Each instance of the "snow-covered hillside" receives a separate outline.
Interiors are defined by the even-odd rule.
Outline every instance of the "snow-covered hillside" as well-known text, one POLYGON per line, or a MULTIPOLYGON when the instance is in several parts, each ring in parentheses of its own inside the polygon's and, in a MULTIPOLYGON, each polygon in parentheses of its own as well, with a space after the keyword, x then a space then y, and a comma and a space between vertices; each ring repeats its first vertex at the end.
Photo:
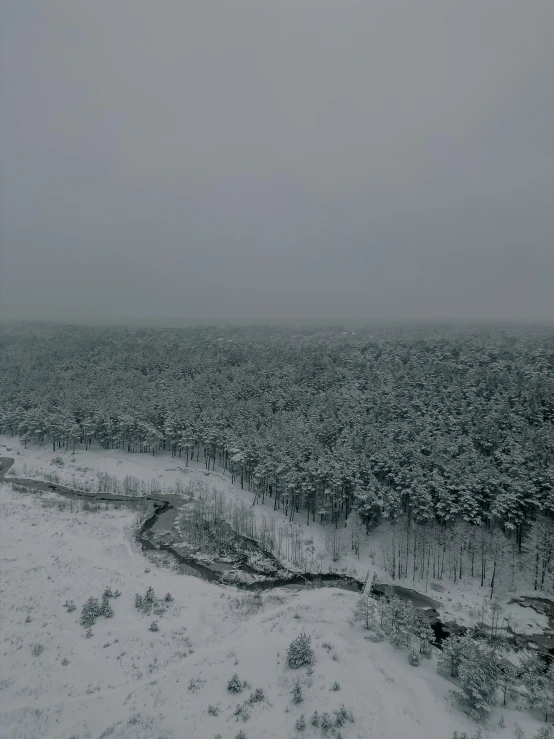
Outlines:
MULTIPOLYGON (((260 595, 243 593, 150 565, 133 541, 136 514, 124 509, 88 512, 55 495, 19 494, 5 484, 0 487, 2 515, 2 587, 1 736, 12 739, 141 738, 234 739, 242 731, 248 739, 322 736, 309 722, 314 711, 332 714, 343 704, 355 719, 339 730, 343 738, 362 739, 450 739, 454 730, 474 732, 477 728, 447 701, 451 683, 436 674, 431 661, 410 668, 404 655, 385 642, 375 644, 364 639, 365 631, 351 620, 356 595, 332 589, 296 592, 282 589, 260 595), (90 595, 100 598, 105 587, 121 590, 122 596, 113 600, 114 618, 99 618, 89 639, 79 621, 80 607, 90 595), (288 669, 284 655, 292 639, 304 631, 312 637, 316 660, 313 671, 288 669), (151 585, 159 598, 170 592, 174 599, 158 621, 159 632, 148 630, 153 618, 135 609, 135 592, 143 593, 151 585), (247 722, 233 713, 259 687, 266 698, 247 707, 247 722), (228 693, 227 683, 234 673, 249 684, 239 695, 228 693), (291 692, 295 679, 301 681, 303 702, 293 704, 291 692), (299 733, 294 724, 303 713, 308 727, 299 733), (78 609, 69 614, 63 603, 74 599, 78 609), (335 681, 341 689, 331 690, 335 681)), ((504 712, 508 728, 517 719, 531 737, 538 727, 524 713, 504 712)), ((501 712, 497 708, 492 720, 496 726, 501 712)))

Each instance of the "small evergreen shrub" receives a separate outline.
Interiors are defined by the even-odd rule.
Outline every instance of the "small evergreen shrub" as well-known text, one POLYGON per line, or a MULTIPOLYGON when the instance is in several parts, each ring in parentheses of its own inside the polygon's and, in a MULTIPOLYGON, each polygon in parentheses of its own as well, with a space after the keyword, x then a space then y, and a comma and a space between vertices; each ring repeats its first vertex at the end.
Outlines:
POLYGON ((302 688, 300 683, 297 679, 294 683, 291 693, 292 698, 292 702, 296 704, 301 703, 303 700, 302 688))
POLYGON ((257 688, 253 694, 252 692, 248 700, 248 702, 251 704, 258 702, 261 702, 265 700, 265 696, 264 692, 262 688, 257 688))
POLYGON ((230 693, 235 694, 242 692, 243 687, 240 679, 236 673, 235 673, 228 682, 227 689, 230 693))
POLYGON ((69 660, 68 659, 64 657, 61 661, 61 663, 63 666, 67 666, 69 664, 69 660))
POLYGON ((164 601, 170 603, 168 602, 172 602, 174 600, 171 594, 171 593, 168 592, 164 597, 164 601))
POLYGON ((26 624, 31 623, 32 620, 30 615, 27 615, 25 619, 25 622, 26 624))
POLYGON ((40 644, 36 643, 31 646, 31 652, 33 656, 38 657, 44 652, 45 648, 42 644, 40 644))
POLYGON ((410 665, 415 666, 419 666, 420 662, 420 656, 418 652, 412 649, 409 654, 408 658, 409 662, 410 665))
POLYGON ((209 705, 207 711, 209 715, 214 716, 218 716, 219 712, 219 708, 217 706, 209 705))
POLYGON ((315 727, 319 727, 320 725, 320 719, 319 715, 317 711, 315 711, 312 715, 310 721, 311 725, 315 727))
POLYGON ((334 720, 333 722, 335 727, 341 728, 345 725, 347 721, 353 722, 353 717, 351 713, 346 709, 344 705, 341 705, 338 709, 333 712, 334 720))
POLYGON ((70 613, 76 610, 76 606, 73 600, 68 601, 67 599, 65 603, 64 602, 64 606, 67 610, 69 614, 70 613))
POLYGON ((89 628, 86 632, 85 636, 86 636, 87 639, 93 637, 93 634, 92 629, 89 628))
POLYGON ((331 690, 334 691, 339 691, 341 688, 340 684, 336 681, 332 683, 331 690))
POLYGON ((86 628, 90 628, 95 624, 96 618, 101 615, 101 605, 97 598, 91 597, 85 602, 82 608, 81 615, 81 625, 86 628))
POLYGON ((116 589, 113 594, 113 597, 116 598, 120 597, 122 592, 116 589))
POLYGON ((293 669, 297 669, 303 666, 313 664, 314 660, 314 652, 311 645, 311 637, 304 633, 302 633, 292 641, 287 650, 287 665, 293 669))
POLYGON ((296 730, 300 731, 304 731, 306 728, 306 723, 304 715, 301 715, 297 720, 295 724, 295 726, 296 730))
POLYGON ((333 722, 331 717, 329 713, 325 712, 321 716, 320 725, 323 733, 326 734, 329 730, 333 728, 333 722))
POLYGON ((158 632, 159 630, 158 624, 157 621, 153 621, 150 626, 149 629, 151 632, 158 632))
POLYGON ((105 617, 105 618, 109 618, 113 617, 114 613, 113 609, 111 606, 109 599, 105 597, 102 602, 101 611, 101 615, 105 617))
POLYGON ((111 598, 115 596, 114 595, 110 587, 109 586, 105 588, 102 598, 105 599, 111 598))
POLYGON ((241 730, 236 734, 235 739, 247 739, 247 737, 245 733, 241 730))

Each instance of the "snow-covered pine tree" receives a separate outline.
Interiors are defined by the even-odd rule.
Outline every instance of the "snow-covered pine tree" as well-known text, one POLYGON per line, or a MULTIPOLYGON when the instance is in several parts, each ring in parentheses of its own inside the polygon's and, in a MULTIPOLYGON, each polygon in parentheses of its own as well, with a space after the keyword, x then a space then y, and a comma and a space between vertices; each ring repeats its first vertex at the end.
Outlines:
POLYGON ((97 598, 90 597, 85 603, 82 608, 81 615, 81 625, 87 629, 94 625, 97 617, 101 615, 101 606, 97 598))
POLYGON ((429 656, 431 653, 431 645, 435 638, 433 630, 426 614, 420 611, 416 611, 412 631, 419 644, 419 653, 425 656, 429 656))
POLYGON ((302 633, 292 641, 287 650, 287 665, 293 669, 297 669, 305 665, 313 664, 314 658, 314 652, 311 643, 311 637, 304 633, 302 633))
POLYGON ((471 716, 478 720, 482 720, 488 716, 491 708, 495 703, 499 680, 499 672, 493 649, 487 646, 479 645, 477 648, 463 654, 458 670, 461 690, 459 696, 463 705, 467 707, 471 716))
POLYGON ((438 669, 451 677, 456 678, 459 676, 459 670, 463 655, 469 653, 477 648, 475 642, 472 638, 470 633, 463 636, 454 635, 446 638, 442 644, 442 649, 439 655, 437 665, 438 669))
POLYGON ((100 612, 105 618, 109 618, 113 617, 114 613, 113 609, 111 605, 108 597, 104 597, 102 601, 100 612))

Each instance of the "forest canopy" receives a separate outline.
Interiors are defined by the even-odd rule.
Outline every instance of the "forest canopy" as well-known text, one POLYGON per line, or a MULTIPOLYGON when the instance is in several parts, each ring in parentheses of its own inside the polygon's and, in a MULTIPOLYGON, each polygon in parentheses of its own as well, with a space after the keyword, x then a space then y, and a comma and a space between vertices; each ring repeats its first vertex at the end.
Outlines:
POLYGON ((222 465, 253 492, 268 491, 288 513, 301 510, 335 525, 355 510, 368 528, 384 517, 392 521, 402 516, 416 523, 495 525, 521 539, 526 525, 539 515, 554 519, 554 330, 547 328, 366 327, 347 332, 343 328, 199 327, 180 329, 100 328, 35 324, 3 327, 0 363, 1 400, 0 425, 3 432, 20 435, 26 442, 51 440, 54 445, 88 445, 93 438, 104 447, 157 454, 162 449, 188 457, 202 450, 208 465, 222 465))

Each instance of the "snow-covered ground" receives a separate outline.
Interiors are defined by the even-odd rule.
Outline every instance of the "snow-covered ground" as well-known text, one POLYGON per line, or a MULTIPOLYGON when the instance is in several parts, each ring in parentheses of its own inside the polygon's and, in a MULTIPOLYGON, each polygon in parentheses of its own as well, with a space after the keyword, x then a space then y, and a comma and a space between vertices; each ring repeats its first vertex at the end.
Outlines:
MULTIPOLYGON (((331 713, 343 703, 356 719, 341 729, 344 739, 449 739, 455 729, 474 735, 476 727, 448 702, 447 694, 452 685, 434 671, 434 659, 410 668, 405 654, 385 642, 374 644, 364 639, 364 629, 351 623, 355 594, 330 589, 296 592, 282 589, 255 596, 155 567, 144 558, 133 537, 137 514, 127 509, 88 512, 71 508, 70 502, 57 496, 15 492, 5 483, 0 486, 2 583, 1 614, 2 634, 0 736, 11 739, 97 739, 101 737, 173 739, 234 739, 242 729, 248 739, 298 737, 294 722, 304 713, 309 725, 303 735, 311 739, 322 735, 308 721, 314 711, 331 713), (100 597, 106 585, 123 593, 113 601, 114 618, 98 620, 89 639, 79 621, 80 608, 89 595, 100 597), (292 639, 304 630, 312 636, 317 660, 312 675, 286 667, 285 652, 292 639), (135 592, 143 593, 151 585, 159 597, 170 591, 175 599, 159 621, 159 632, 148 631, 153 616, 141 614, 134 606, 135 592), (236 718, 233 710, 260 686, 267 699, 252 705, 248 722, 236 718), (251 686, 235 697, 226 690, 227 682, 235 672, 251 686), (290 693, 295 677, 303 684, 304 702, 293 705, 290 693), (79 608, 70 614, 62 604, 73 599, 79 608), (208 714, 208 705, 219 708, 217 717, 208 714), (340 691, 331 691, 333 681, 340 683, 340 691)), ((531 737, 539 727, 523 712, 503 711, 508 729, 517 720, 531 737)), ((496 708, 486 737, 506 736, 506 730, 496 729, 501 710, 496 708)))
MULTIPOLYGON (((231 484, 231 477, 218 470, 206 474, 203 463, 193 463, 187 468, 183 459, 162 452, 157 457, 147 454, 134 454, 93 446, 90 450, 77 449, 74 453, 60 448, 53 452, 51 444, 29 444, 26 450, 17 437, 0 435, 0 455, 13 457, 16 463, 9 471, 10 476, 43 479, 45 473, 57 473, 62 484, 84 488, 87 483, 96 489, 99 472, 116 476, 121 483, 127 475, 148 483, 153 482, 163 488, 173 488, 179 481, 184 487, 190 482, 201 482, 224 493, 228 498, 238 502, 243 501, 256 516, 276 519, 277 526, 287 527, 288 519, 279 511, 273 511, 273 501, 266 497, 266 504, 252 505, 254 495, 237 484, 231 484), (51 464, 55 458, 62 459, 63 465, 51 464)), ((390 581, 379 558, 381 531, 362 537, 359 559, 351 552, 349 529, 343 529, 343 552, 338 562, 334 562, 326 546, 326 528, 316 522, 306 526, 302 515, 297 519, 303 540, 313 540, 311 559, 314 571, 335 571, 351 575, 363 580, 369 570, 376 572, 379 582, 390 581)), ((447 581, 435 584, 429 583, 427 594, 440 603, 440 614, 443 622, 454 621, 462 625, 471 626, 483 620, 491 623, 489 588, 480 588, 478 580, 467 577, 454 584, 447 581)), ((548 626, 548 619, 532 610, 509 602, 517 595, 552 597, 551 593, 536 593, 532 590, 513 592, 499 586, 494 594, 502 608, 499 622, 500 626, 508 622, 503 619, 508 618, 511 628, 518 633, 539 633, 548 626)), ((425 593, 425 583, 408 579, 395 582, 425 593)), ((283 549, 283 562, 289 566, 293 564, 286 557, 283 549)))

